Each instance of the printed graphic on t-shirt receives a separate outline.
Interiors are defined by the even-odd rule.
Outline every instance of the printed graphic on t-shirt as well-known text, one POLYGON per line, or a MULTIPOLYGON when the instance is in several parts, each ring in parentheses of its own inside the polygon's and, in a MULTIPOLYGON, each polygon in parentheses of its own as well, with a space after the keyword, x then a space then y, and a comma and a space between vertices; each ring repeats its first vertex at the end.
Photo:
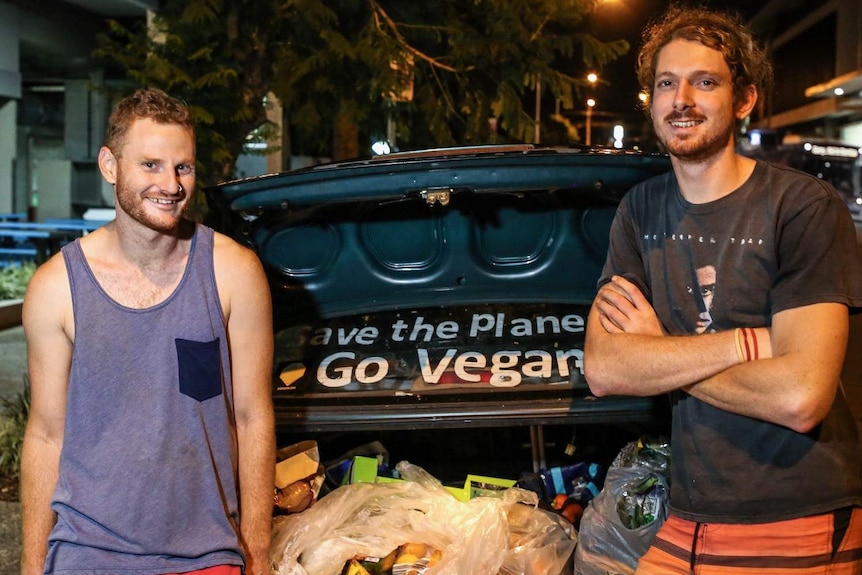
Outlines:
POLYGON ((694 295, 695 302, 699 311, 696 330, 698 334, 717 331, 712 326, 713 320, 711 315, 711 311, 717 282, 715 266, 710 265, 706 265, 695 270, 695 274, 696 284, 687 286, 687 292, 694 295))
POLYGON ((678 242, 682 243, 699 244, 716 245, 722 242, 726 242, 730 246, 740 247, 756 245, 763 245, 765 241, 763 238, 745 237, 740 237, 732 236, 725 239, 688 233, 672 233, 668 234, 658 233, 644 233, 643 239, 647 247, 653 247, 657 245, 678 242))
POLYGON ((766 308, 766 301, 752 299, 749 294, 754 281, 766 290, 758 293, 767 294, 770 280, 764 269, 756 263, 762 260, 762 252, 769 242, 764 236, 750 234, 731 229, 708 233, 692 228, 688 231, 684 222, 677 222, 675 231, 664 233, 643 233, 641 237, 644 245, 643 252, 650 261, 646 269, 662 271, 660 275, 647 278, 651 292, 660 296, 652 302, 668 332, 695 334, 712 333, 731 328, 733 323, 728 315, 728 311, 738 311, 750 304, 759 313, 766 308), (729 310, 727 305, 736 306, 736 310, 729 310))

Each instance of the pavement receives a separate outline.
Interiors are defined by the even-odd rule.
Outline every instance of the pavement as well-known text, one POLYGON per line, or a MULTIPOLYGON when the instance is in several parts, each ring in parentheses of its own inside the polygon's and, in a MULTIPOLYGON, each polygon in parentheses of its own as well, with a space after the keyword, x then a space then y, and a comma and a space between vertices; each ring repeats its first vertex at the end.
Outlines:
POLYGON ((20 553, 21 543, 20 520, 20 504, 11 502, 0 502, 0 575, 20 575, 20 553))
POLYGON ((26 347, 24 339, 23 328, 19 326, 0 331, 0 397, 11 399, 24 390, 26 370, 26 347))

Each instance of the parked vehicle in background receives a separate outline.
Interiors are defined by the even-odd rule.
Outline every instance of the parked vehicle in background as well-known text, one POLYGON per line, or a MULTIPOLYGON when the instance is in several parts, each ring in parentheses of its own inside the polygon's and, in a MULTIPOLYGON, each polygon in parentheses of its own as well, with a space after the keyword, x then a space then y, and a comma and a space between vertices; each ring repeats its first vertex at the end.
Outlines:
POLYGON ((650 424, 661 407, 653 398, 592 397, 583 377, 584 326, 607 251, 609 228, 620 198, 633 184, 671 168, 666 156, 628 151, 515 145, 441 149, 387 155, 229 182, 207 190, 208 224, 255 249, 269 275, 273 299, 276 342, 273 390, 278 432, 287 435, 394 430, 530 427, 535 468, 542 462, 542 426, 553 424, 650 424))
POLYGON ((862 211, 862 154, 859 147, 841 141, 822 139, 791 134, 781 135, 769 132, 754 131, 749 134, 748 140, 740 142, 740 152, 748 157, 758 158, 789 166, 813 175, 832 184, 844 198, 854 217, 858 217, 862 211))

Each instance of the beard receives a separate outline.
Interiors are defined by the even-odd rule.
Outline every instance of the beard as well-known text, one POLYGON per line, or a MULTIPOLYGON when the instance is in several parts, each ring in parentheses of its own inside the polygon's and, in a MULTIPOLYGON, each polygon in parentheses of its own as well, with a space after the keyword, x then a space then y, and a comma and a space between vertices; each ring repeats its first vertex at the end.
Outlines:
POLYGON ((666 127, 671 121, 697 121, 706 122, 706 118, 698 114, 686 114, 678 112, 672 112, 663 119, 660 125, 655 125, 655 131, 660 142, 671 156, 690 162, 702 162, 718 154, 727 147, 728 142, 732 141, 735 126, 733 121, 728 122, 721 117, 714 127, 694 134, 672 135, 665 134, 661 128, 666 127))
POLYGON ((123 180, 122 176, 118 174, 116 189, 116 198, 119 208, 132 219, 152 230, 162 233, 171 234, 177 230, 184 218, 188 208, 188 201, 183 204, 179 212, 175 214, 161 213, 157 215, 150 212, 146 209, 146 203, 150 200, 144 199, 123 180))

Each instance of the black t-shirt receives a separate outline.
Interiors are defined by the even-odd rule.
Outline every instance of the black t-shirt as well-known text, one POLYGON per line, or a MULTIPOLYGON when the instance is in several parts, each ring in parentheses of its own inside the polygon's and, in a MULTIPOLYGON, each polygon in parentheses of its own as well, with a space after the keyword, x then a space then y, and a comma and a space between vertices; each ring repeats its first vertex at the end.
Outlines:
MULTIPOLYGON (((758 162, 749 180, 731 194, 706 204, 691 204, 681 196, 673 171, 636 186, 624 197, 612 227, 609 252, 600 285, 616 274, 625 274, 641 286, 669 334, 681 335, 769 325, 774 314, 784 310, 826 301, 862 308, 862 273, 853 224, 845 204, 831 186, 811 176, 785 167, 758 162)), ((862 505, 862 472, 858 432, 841 390, 823 424, 808 434, 718 409, 683 393, 676 393, 673 414, 671 507, 678 515, 692 520, 737 523, 773 521, 824 512, 847 505, 862 505)))

